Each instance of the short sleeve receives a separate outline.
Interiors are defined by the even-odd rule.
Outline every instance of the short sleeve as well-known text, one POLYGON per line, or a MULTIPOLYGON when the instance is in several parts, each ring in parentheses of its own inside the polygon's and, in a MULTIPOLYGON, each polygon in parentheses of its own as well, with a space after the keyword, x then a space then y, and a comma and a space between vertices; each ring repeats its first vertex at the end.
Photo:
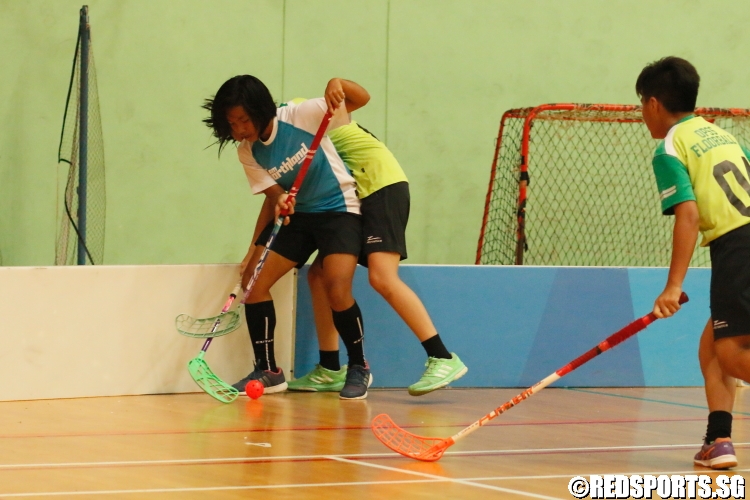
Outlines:
MULTIPOLYGON (((295 106, 288 106, 282 109, 289 114, 287 119, 291 124, 312 134, 316 133, 327 110, 327 106, 324 98, 315 98, 300 103, 295 106)), ((328 132, 351 122, 350 114, 346 111, 346 107, 342 105, 337 109, 332 118, 327 129, 328 132)))
POLYGON ((652 163, 661 202, 661 208, 664 215, 674 215, 674 206, 685 201, 696 201, 687 168, 676 157, 666 154, 660 154, 655 156, 652 163))
POLYGON ((243 141, 238 148, 238 155, 239 159, 242 164, 253 194, 259 194, 276 183, 268 172, 259 165, 253 156, 248 142, 243 141))

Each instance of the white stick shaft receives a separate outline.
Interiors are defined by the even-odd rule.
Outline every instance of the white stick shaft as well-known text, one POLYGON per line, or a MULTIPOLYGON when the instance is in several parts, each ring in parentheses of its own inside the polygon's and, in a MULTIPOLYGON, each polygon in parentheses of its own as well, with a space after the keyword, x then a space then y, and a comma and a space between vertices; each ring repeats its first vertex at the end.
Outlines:
POLYGON ((554 372, 531 387, 527 389, 515 397, 494 410, 469 426, 465 428, 450 438, 455 442, 463 438, 496 417, 518 404, 532 395, 535 394, 561 378, 556 372, 554 372))

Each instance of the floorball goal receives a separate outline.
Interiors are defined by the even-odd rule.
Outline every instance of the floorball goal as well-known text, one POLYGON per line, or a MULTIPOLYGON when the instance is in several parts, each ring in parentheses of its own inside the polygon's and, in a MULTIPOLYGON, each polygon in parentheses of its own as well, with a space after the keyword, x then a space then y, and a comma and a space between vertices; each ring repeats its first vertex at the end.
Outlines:
MULTIPOLYGON (((672 218, 662 215, 651 163, 657 141, 652 139, 642 119, 640 106, 604 104, 547 104, 531 108, 510 109, 502 115, 492 166, 475 264, 581 266, 631 266, 668 267, 670 258, 672 218)), ((698 108, 696 113, 731 133, 746 147, 750 147, 750 109, 698 108)), ((707 249, 699 248, 694 255, 691 266, 709 267, 710 261, 707 249)))

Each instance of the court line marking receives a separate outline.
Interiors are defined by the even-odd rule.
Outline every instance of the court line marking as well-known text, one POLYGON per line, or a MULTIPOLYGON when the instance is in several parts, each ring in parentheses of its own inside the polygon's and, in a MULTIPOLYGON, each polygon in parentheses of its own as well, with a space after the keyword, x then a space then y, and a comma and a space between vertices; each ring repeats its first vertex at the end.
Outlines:
POLYGON ((443 478, 439 479, 424 479, 402 480, 325 483, 317 483, 270 485, 226 486, 209 487, 177 488, 171 489, 167 488, 126 490, 108 490, 90 491, 60 492, 32 493, 0 493, 0 497, 5 498, 37 497, 42 496, 57 496, 125 494, 164 493, 221 491, 256 490, 295 488, 333 487, 352 486, 372 486, 394 484, 434 483, 455 481, 454 479, 443 478))
MULTIPOLYGON (((590 394, 621 398, 626 399, 637 400, 647 402, 658 403, 670 405, 704 410, 708 411, 710 409, 706 406, 696 405, 685 403, 675 402, 650 398, 603 392, 588 389, 576 388, 566 388, 566 390, 590 394)), ((750 413, 739 411, 732 411, 732 415, 739 415, 748 416, 750 413)))
MULTIPOLYGON (((369 430, 371 425, 362 426, 289 427, 267 428, 239 428, 188 430, 164 430, 120 432, 69 433, 65 434, 0 434, 0 439, 68 438, 91 437, 111 437, 130 436, 210 434, 272 432, 288 432, 356 430, 369 430)), ((560 421, 502 422, 487 423, 484 427, 539 426, 562 425, 599 425, 637 423, 660 423, 705 421, 705 416, 699 417, 677 418, 627 419, 560 421)), ((436 428, 467 427, 471 422, 446 424, 411 424, 401 425, 403 429, 422 428, 436 428)), ((734 420, 750 420, 746 417, 737 416, 734 420)))
MULTIPOLYGON (((571 478, 577 476, 603 475, 603 473, 595 474, 584 474, 572 473, 570 474, 527 476, 504 476, 460 479, 435 476, 435 479, 392 480, 353 482, 293 484, 277 485, 223 486, 211 487, 142 489, 132 490, 107 490, 89 491, 10 493, 0 493, 0 497, 13 498, 49 496, 99 495, 110 494, 163 493, 246 490, 325 487, 386 485, 391 484, 411 484, 467 481, 465 482, 478 481, 520 480, 571 478)), ((666 475, 679 474, 683 475, 696 473, 695 469, 685 471, 637 472, 607 473, 612 474, 630 475, 639 474, 666 475)), ((730 472, 750 472, 750 469, 735 469, 730 472)), ((719 473, 725 471, 707 471, 719 473)), ((515 492, 513 489, 507 492, 515 492)), ((406 471, 395 469, 401 472, 406 471)))
POLYGON ((745 472, 750 472, 750 468, 746 469, 714 470, 706 468, 704 471, 694 469, 678 471, 658 471, 636 472, 607 472, 585 473, 557 474, 553 475, 519 476, 485 477, 470 478, 474 481, 520 480, 547 479, 554 479, 571 478, 577 476, 588 477, 596 475, 600 476, 607 475, 623 475, 628 476, 635 475, 639 475, 643 476, 648 474, 656 476, 665 475, 681 475, 710 474, 712 473, 730 475, 734 473, 745 472))
MULTIPOLYGON (((561 498, 542 495, 529 492, 473 482, 472 480, 459 479, 451 478, 451 482, 464 485, 497 491, 505 493, 510 493, 522 496, 547 500, 562 500, 561 498)), ((432 479, 442 478, 445 476, 439 476, 431 474, 374 464, 367 462, 348 459, 334 456, 328 456, 331 460, 390 471, 419 476, 432 479)))
MULTIPOLYGON (((231 463, 286 461, 308 461, 329 459, 333 457, 352 459, 402 458, 402 456, 394 452, 379 453, 306 455, 266 456, 256 457, 234 457, 190 459, 115 461, 15 464, 0 464, 0 471, 7 470, 19 470, 35 468, 69 468, 137 466, 182 465, 191 465, 231 463)), ((698 448, 695 443, 685 444, 648 445, 626 446, 592 447, 562 448, 535 448, 529 449, 446 451, 445 456, 501 455, 538 454, 625 451, 636 451, 680 449, 698 448)), ((732 443, 736 447, 750 447, 749 443, 732 443)))

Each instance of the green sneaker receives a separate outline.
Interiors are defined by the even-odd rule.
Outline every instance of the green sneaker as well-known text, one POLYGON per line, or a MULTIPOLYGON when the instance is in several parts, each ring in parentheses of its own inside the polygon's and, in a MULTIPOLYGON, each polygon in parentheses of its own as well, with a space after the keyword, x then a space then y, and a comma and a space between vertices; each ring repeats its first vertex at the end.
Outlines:
POLYGON ((315 368, 309 373, 298 379, 288 382, 288 390, 293 391, 328 392, 340 392, 344 387, 347 373, 347 369, 346 365, 342 366, 340 370, 336 371, 330 370, 323 367, 318 363, 315 368))
POLYGON ((408 387, 409 394, 413 396, 419 396, 443 387, 460 378, 469 370, 455 353, 451 353, 452 359, 446 359, 429 357, 425 365, 426 369, 420 380, 408 387))

